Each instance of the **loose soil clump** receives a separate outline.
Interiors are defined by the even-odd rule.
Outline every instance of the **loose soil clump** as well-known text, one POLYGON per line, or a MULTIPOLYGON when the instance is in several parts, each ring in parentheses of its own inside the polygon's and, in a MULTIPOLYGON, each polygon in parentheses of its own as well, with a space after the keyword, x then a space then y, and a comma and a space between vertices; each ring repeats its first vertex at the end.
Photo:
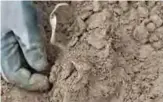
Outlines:
POLYGON ((123 2, 115 1, 104 1, 100 2, 96 1, 92 1, 68 2, 73 9, 73 19, 66 23, 58 22, 56 31, 58 42, 64 46, 64 48, 60 48, 59 46, 53 46, 49 44, 49 41, 51 33, 51 29, 48 18, 50 13, 58 2, 52 2, 48 1, 46 2, 35 2, 38 9, 42 15, 41 19, 45 34, 45 39, 47 47, 48 59, 53 64, 49 79, 53 86, 52 90, 48 93, 49 100, 46 102, 162 102, 163 100, 163 51, 163 2, 159 1, 144 1, 140 2, 134 1, 121 1, 123 2))

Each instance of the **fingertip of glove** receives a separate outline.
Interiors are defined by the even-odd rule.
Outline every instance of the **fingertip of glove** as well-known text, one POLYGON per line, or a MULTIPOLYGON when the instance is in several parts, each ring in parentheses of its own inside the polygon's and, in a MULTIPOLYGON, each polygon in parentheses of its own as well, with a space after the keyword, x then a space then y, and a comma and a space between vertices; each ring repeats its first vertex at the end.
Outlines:
POLYGON ((31 77, 31 79, 29 81, 30 84, 32 85, 30 89, 32 91, 38 90, 39 91, 44 91, 49 89, 50 87, 50 86, 47 76, 45 76, 41 74, 33 74, 31 77))

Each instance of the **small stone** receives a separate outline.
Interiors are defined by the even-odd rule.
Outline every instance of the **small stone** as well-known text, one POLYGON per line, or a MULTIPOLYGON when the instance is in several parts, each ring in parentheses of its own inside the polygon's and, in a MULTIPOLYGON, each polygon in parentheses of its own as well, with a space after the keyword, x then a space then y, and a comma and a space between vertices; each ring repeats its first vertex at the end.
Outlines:
POLYGON ((100 11, 101 10, 101 6, 99 1, 93 1, 93 11, 96 12, 100 11))
POLYGON ((155 14, 155 15, 150 16, 150 21, 151 19, 154 24, 155 22, 156 27, 160 27, 162 25, 163 21, 159 16, 155 14))
POLYGON ((153 32, 154 31, 156 27, 155 28, 155 24, 151 23, 148 23, 146 27, 149 32, 153 32))
POLYGON ((139 6, 137 10, 138 12, 139 17, 145 18, 148 17, 148 9, 147 9, 143 7, 139 6))

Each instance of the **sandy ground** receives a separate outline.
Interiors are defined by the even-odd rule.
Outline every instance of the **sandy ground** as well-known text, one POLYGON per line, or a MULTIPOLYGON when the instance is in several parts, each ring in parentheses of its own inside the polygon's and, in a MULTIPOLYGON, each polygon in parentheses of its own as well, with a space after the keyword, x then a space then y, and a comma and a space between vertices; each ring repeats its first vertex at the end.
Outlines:
POLYGON ((57 27, 57 38, 59 43, 65 47, 60 49, 57 44, 53 46, 49 44, 49 40, 51 33, 51 28, 48 19, 50 13, 54 7, 59 2, 35 2, 39 12, 41 12, 40 19, 41 17, 41 25, 43 26, 45 35, 45 42, 47 49, 48 59, 52 64, 55 62, 50 73, 49 81, 54 85, 51 91, 47 93, 31 93, 17 88, 2 81, 2 102, 30 102, 28 101, 37 102, 163 102, 163 30, 163 2, 133 2, 69 2, 73 9, 73 19, 67 20, 70 21, 65 23, 64 19, 61 19, 57 27))

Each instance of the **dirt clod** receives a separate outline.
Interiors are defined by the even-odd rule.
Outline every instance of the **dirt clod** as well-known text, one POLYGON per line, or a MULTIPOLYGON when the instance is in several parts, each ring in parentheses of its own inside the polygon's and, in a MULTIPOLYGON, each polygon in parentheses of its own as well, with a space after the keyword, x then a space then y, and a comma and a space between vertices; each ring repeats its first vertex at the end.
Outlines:
POLYGON ((137 26, 134 31, 133 36, 135 39, 136 40, 140 42, 141 43, 146 43, 148 41, 147 37, 148 39, 149 33, 145 27, 143 26, 145 25, 139 25, 141 26, 137 26))
POLYGON ((154 31, 156 27, 155 27, 154 23, 148 23, 147 26, 146 26, 149 32, 153 32, 154 31))
POLYGON ((144 7, 139 6, 137 10, 138 12, 139 17, 146 18, 148 15, 148 9, 144 7))
POLYGON ((162 25, 163 21, 158 15, 152 15, 151 17, 150 15, 150 19, 154 22, 152 23, 155 23, 156 27, 160 27, 162 25))
MULTIPOLYGON (((73 8, 74 19, 71 23, 65 24, 59 23, 56 30, 58 37, 65 36, 70 42, 68 46, 66 46, 64 50, 50 45, 49 42, 51 32, 48 17, 57 2, 47 1, 45 2, 36 2, 37 7, 40 8, 44 15, 43 18, 43 27, 46 33, 45 39, 47 47, 48 58, 51 62, 55 62, 50 73, 50 77, 49 79, 53 86, 52 90, 46 96, 50 100, 42 102, 163 102, 163 80, 162 82, 163 74, 163 15, 162 8, 163 2, 159 1, 131 1, 127 2, 111 1, 74 1, 69 3, 73 8), (58 32, 62 32, 61 36, 58 32)), ((4 90, 2 97, 6 97, 8 92, 4 90)), ((10 95, 11 98, 16 96, 10 95)), ((60 40, 61 43, 65 41, 60 40)))

